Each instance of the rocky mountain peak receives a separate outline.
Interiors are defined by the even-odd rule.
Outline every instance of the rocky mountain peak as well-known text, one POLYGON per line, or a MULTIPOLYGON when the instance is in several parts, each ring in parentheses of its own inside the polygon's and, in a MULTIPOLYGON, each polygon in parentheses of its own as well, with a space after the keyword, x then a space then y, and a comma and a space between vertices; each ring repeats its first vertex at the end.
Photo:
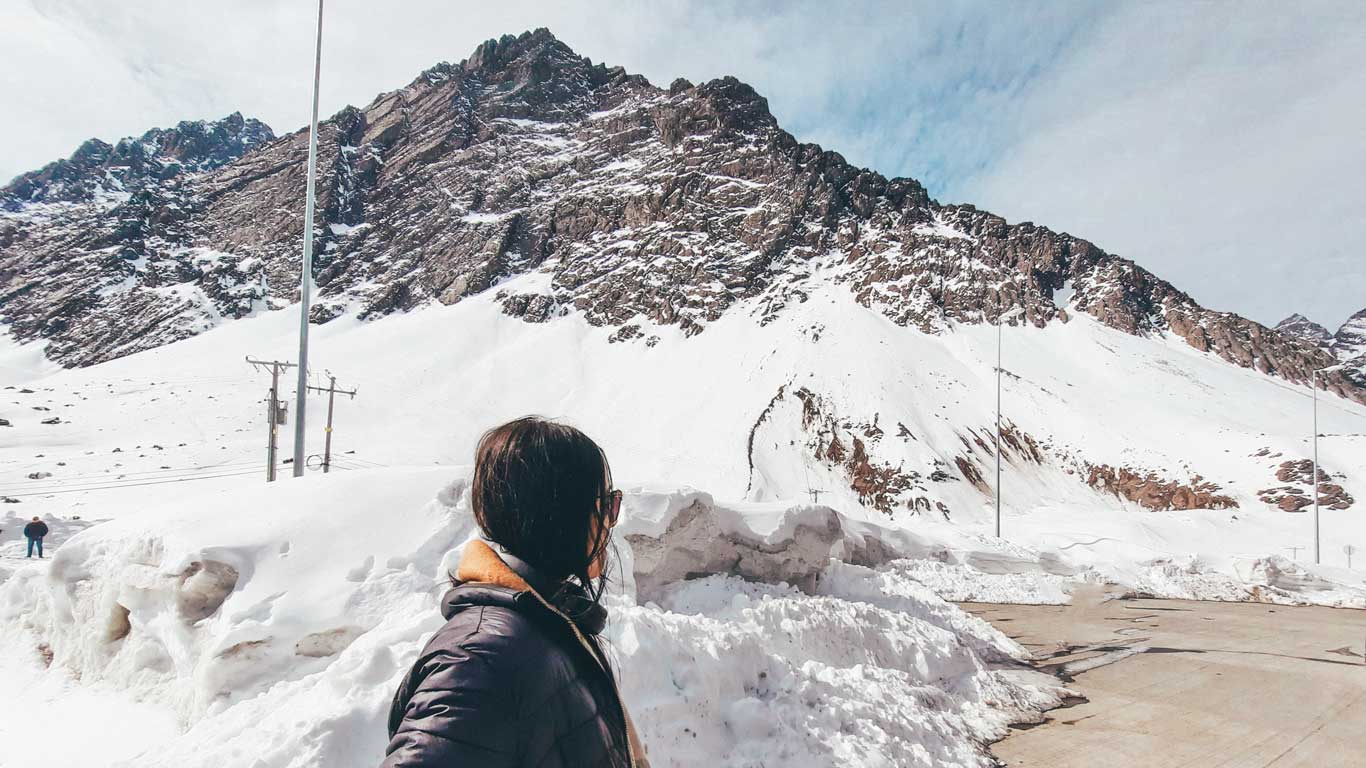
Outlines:
POLYGON ((511 118, 557 120, 581 113, 593 90, 615 79, 627 76, 623 68, 595 65, 587 58, 579 55, 544 27, 517 35, 507 35, 481 43, 468 58, 452 69, 473 87, 485 90, 484 96, 492 103, 498 104, 500 116, 511 118))
POLYGON ((68 159, 56 161, 36 171, 21 175, 0 190, 0 209, 16 210, 24 204, 38 202, 81 202, 93 200, 100 192, 133 192, 147 184, 164 182, 186 172, 203 172, 226 165, 253 148, 275 137, 270 128, 258 120, 244 117, 239 111, 214 121, 183 121, 168 129, 154 128, 137 137, 125 138, 112 145, 97 139, 86 140, 68 159))
POLYGON ((244 117, 240 112, 235 112, 220 120, 214 121, 183 121, 170 129, 148 131, 139 141, 140 147, 149 157, 174 160, 186 170, 203 171, 218 167, 234 160, 252 147, 275 138, 272 130, 259 120, 244 117))
POLYGON ((1362 369, 1363 379, 1366 379, 1366 309, 1362 309, 1350 317, 1338 330, 1332 338, 1333 351, 1339 359, 1345 362, 1352 362, 1362 369))
POLYGON ((711 107, 711 112, 719 121, 718 126, 737 131, 761 131, 780 130, 776 119, 769 110, 767 99, 760 95, 754 88, 732 76, 725 76, 702 84, 695 89, 696 95, 711 107))
POLYGON ((584 60, 567 45, 560 41, 547 28, 538 28, 518 35, 507 34, 495 39, 490 39, 479 45, 462 66, 468 72, 482 70, 488 72, 558 64, 576 64, 584 60))
POLYGON ((1281 333, 1307 342, 1317 347, 1326 347, 1332 342, 1332 336, 1325 327, 1298 313, 1294 313, 1282 320, 1275 326, 1275 330, 1281 333))

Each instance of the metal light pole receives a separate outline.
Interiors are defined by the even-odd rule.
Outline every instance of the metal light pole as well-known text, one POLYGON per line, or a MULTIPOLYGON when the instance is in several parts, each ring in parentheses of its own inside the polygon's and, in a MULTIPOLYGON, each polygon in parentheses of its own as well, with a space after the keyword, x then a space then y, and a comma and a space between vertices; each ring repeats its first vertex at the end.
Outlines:
POLYGON ((1314 370, 1311 375, 1311 388, 1313 392, 1313 449, 1312 490, 1314 513, 1314 546, 1315 564, 1321 564, 1321 558, 1319 488, 1318 436, 1319 432, 1317 425, 1317 398, 1318 382, 1320 374, 1341 368, 1341 364, 1314 370))
POLYGON ((996 369, 996 408, 995 453, 996 474, 995 491, 995 534, 996 538, 1001 538, 1001 387, 1002 375, 1001 371, 1002 353, 1002 316, 998 311, 997 326, 997 347, 998 357, 996 369))
POLYGON ((1018 307, 1008 313, 998 312, 996 323, 997 335, 996 400, 995 458, 996 468, 995 498, 995 536, 1000 539, 1002 530, 1001 499, 1001 485, 1002 467, 1001 436, 1002 358, 1002 329, 1004 318, 1008 316, 1012 318, 1019 314, 1023 313, 1023 308, 1018 307))
POLYGON ((312 284, 313 227, 315 203, 315 173, 317 142, 323 8, 323 0, 319 0, 315 57, 315 71, 307 166, 306 201, 303 250, 301 268, 301 297, 298 372, 296 387, 297 400, 293 460, 293 476, 301 477, 305 469, 305 412, 308 389, 308 339, 312 284))
POLYGON ((1320 545, 1319 491, 1318 470, 1318 439, 1317 416, 1317 395, 1319 370, 1314 370, 1311 376, 1311 387, 1313 391, 1313 444, 1312 493, 1314 510, 1314 547, 1315 565, 1320 564, 1320 545))

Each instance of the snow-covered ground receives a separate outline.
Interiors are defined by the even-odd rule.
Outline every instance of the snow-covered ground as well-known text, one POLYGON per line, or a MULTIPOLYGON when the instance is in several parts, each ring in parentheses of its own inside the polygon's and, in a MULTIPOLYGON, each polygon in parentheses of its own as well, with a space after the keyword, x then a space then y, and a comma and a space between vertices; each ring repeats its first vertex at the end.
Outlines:
MULTIPOLYGON (((1041 461, 1007 451, 1002 474, 1004 538, 994 538, 991 453, 973 442, 993 426, 995 329, 965 326, 936 337, 901 328, 832 290, 762 326, 734 310, 691 339, 668 327, 649 330, 660 340, 614 342, 573 314, 534 325, 504 315, 489 295, 362 324, 346 316, 313 330, 314 382, 328 369, 359 396, 336 401, 335 473, 264 484, 265 394, 270 377, 243 358, 291 359, 296 316, 268 311, 169 346, 83 370, 56 371, 35 347, 0 344, 0 492, 0 648, 19 694, 2 698, 0 722, 54 722, 79 696, 128 702, 118 744, 156 746, 137 758, 116 745, 82 757, 87 765, 372 766, 383 744, 383 713, 400 673, 439 621, 435 607, 446 569, 471 528, 457 492, 479 432, 512 416, 533 413, 570 420, 603 444, 628 500, 621 547, 624 568, 610 632, 629 699, 659 765, 986 765, 981 745, 1057 700, 1053 684, 1000 668, 1023 652, 1007 638, 944 600, 1063 602, 1076 581, 1111 582, 1157 596, 1366 605, 1366 554, 1347 566, 1344 544, 1366 545, 1366 409, 1334 397, 1320 398, 1320 457, 1327 472, 1361 503, 1322 513, 1324 567, 1311 568, 1313 519, 1259 501, 1281 461, 1309 456, 1309 391, 1206 356, 1175 340, 1127 336, 1082 317, 1044 328, 1005 329, 1003 406, 1008 426, 1036 440, 1041 461), (1085 484, 1086 465, 1150 470, 1183 483, 1201 475, 1239 505, 1225 510, 1151 511, 1085 484), (858 439, 875 471, 901 479, 890 513, 877 509, 846 461, 827 460, 832 436, 848 451, 858 439), (19 529, 36 514, 50 523, 49 562, 25 561, 19 529), (984 477, 979 485, 963 479, 960 458, 984 477)), ((320 452, 325 398, 310 396, 310 454, 320 452)), ((280 457, 291 455, 292 426, 280 429, 280 457)), ((508 291, 535 291, 534 276, 506 283, 508 291)), ((5 753, 2 765, 43 765, 5 753)))

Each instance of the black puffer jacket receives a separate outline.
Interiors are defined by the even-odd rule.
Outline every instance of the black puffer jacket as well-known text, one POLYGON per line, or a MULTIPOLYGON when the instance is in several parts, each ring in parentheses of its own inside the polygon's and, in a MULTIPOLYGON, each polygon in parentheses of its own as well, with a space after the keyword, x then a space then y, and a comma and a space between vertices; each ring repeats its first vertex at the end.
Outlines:
MULTIPOLYGON (((605 622, 605 611, 571 587, 560 592, 553 609, 529 589, 518 589, 506 579, 494 577, 460 584, 446 593, 442 606, 447 622, 430 640, 395 695, 389 718, 390 742, 383 768, 587 768, 613 765, 610 744, 628 752, 626 715, 595 638, 605 622), (567 617, 574 614, 583 642, 575 633, 567 617)), ((535 574, 514 558, 517 576, 535 574)), ((459 575, 467 579, 469 549, 459 575)))

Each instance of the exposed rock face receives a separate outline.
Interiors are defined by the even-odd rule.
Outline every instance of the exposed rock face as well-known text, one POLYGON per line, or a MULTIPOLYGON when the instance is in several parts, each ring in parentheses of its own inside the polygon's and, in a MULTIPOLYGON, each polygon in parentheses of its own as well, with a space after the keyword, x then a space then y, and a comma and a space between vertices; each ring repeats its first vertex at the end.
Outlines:
POLYGON ((1219 486, 1195 474, 1186 484, 1164 478, 1154 471, 1136 471, 1127 467, 1115 468, 1108 465, 1096 465, 1089 468, 1088 485, 1114 494, 1152 510, 1221 509, 1235 508, 1239 505, 1232 497, 1218 494, 1219 486))
MULTIPOLYGON (((1278 481, 1291 484, 1259 490, 1258 495, 1263 503, 1272 504, 1287 512, 1296 512, 1313 504, 1314 467, 1311 459, 1286 460, 1277 467, 1275 476, 1278 481)), ((1335 510, 1345 510, 1353 505, 1354 499, 1340 484, 1333 482, 1333 477, 1320 466, 1318 470, 1318 500, 1320 507, 1335 510)))
POLYGON ((190 245, 204 205, 197 186, 205 175, 229 163, 274 136, 263 123, 234 114, 215 122, 184 122, 169 130, 154 130, 111 146, 92 138, 71 157, 19 177, 0 191, 0 318, 19 339, 47 338, 49 356, 70 366, 109 359, 174 341, 208 329, 224 316, 237 317, 249 311, 262 294, 242 277, 247 263, 237 256, 190 245))
MULTIPOLYGON (((799 142, 778 125, 760 94, 733 78, 658 88, 639 76, 581 58, 544 29, 487 42, 460 64, 440 64, 362 109, 346 108, 319 126, 319 222, 314 232, 320 323, 349 310, 367 318, 432 302, 453 303, 521 273, 541 271, 549 288, 532 297, 505 296, 509 312, 535 323, 563 310, 580 313, 591 323, 622 329, 643 319, 696 334, 727 311, 749 311, 761 322, 832 283, 902 325, 940 333, 953 322, 989 322, 1010 308, 1024 308, 1020 321, 1040 325, 1067 317, 1052 298, 1066 286, 1074 296, 1070 307, 1134 335, 1168 331, 1233 363, 1301 383, 1333 359, 1324 350, 1234 315, 1207 311, 1171 285, 1083 240, 1028 223, 1014 224, 968 205, 940 205, 916 182, 850 166, 839 154, 799 142)), ((68 365, 90 364, 198 332, 222 319, 289 302, 297 290, 307 133, 303 131, 257 145, 221 168, 174 175, 113 206, 95 199, 54 210, 31 203, 40 179, 5 188, 12 211, 0 218, 0 317, 20 339, 47 338, 49 355, 68 365)), ((1366 394, 1335 372, 1325 380, 1329 390, 1366 402, 1366 394)), ((638 329, 614 335, 623 343, 647 343, 653 334, 638 329)), ((79 165, 102 169, 107 162, 95 146, 79 165)))
MULTIPOLYGON (((875 414, 870 422, 860 422, 840 414, 826 398, 804 387, 791 391, 784 385, 775 395, 751 429, 748 450, 753 487, 756 456, 763 452, 762 443, 772 439, 767 430, 774 427, 783 435, 794 425, 774 423, 788 418, 798 422, 802 443, 795 448, 808 468, 821 466, 833 469, 842 484, 855 493, 862 504, 889 515, 904 512, 914 515, 929 512, 948 517, 949 507, 929 495, 924 473, 903 463, 895 464, 879 460, 870 454, 886 436, 875 414)), ((913 439, 902 426, 893 440, 913 439)), ((816 488, 817 492, 828 492, 831 488, 816 488)))
POLYGON ((1275 330, 1284 335, 1296 338, 1322 348, 1330 346, 1333 337, 1325 327, 1312 321, 1300 314, 1295 313, 1282 320, 1275 326, 1275 330))

